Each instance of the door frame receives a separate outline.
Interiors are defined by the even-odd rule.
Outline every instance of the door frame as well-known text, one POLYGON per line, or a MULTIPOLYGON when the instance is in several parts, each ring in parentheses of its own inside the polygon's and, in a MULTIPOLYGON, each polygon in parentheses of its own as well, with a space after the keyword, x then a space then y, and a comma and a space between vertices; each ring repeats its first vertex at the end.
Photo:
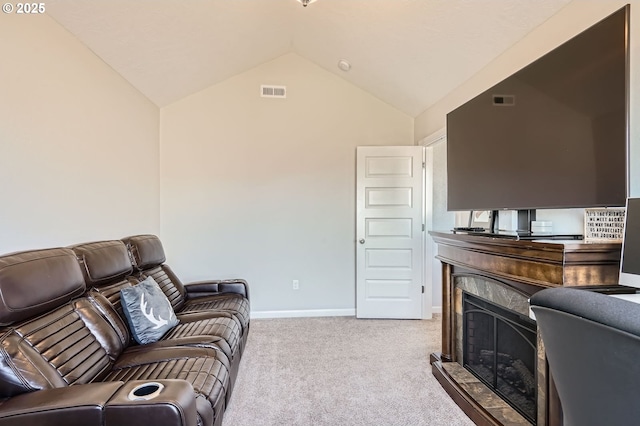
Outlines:
POLYGON ((434 309, 433 291, 433 287, 435 283, 441 284, 441 280, 433 279, 440 270, 434 271, 434 258, 437 252, 436 244, 431 240, 428 232, 433 230, 433 195, 434 189, 433 150, 433 146, 439 143, 446 141, 446 129, 444 127, 420 140, 418 144, 424 147, 424 165, 423 169, 424 177, 423 212, 423 218, 425 226, 425 232, 423 232, 423 251, 424 255, 423 266, 423 284, 425 288, 423 296, 423 319, 429 319, 433 318, 433 313, 442 313, 442 306, 441 305, 434 309))

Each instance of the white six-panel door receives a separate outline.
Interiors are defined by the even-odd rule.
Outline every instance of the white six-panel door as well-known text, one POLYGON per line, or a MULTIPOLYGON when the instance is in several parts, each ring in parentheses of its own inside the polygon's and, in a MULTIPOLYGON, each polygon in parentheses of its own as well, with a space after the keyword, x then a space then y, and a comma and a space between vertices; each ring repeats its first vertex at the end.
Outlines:
POLYGON ((423 146, 395 146, 391 147, 357 147, 357 224, 356 247, 357 296, 356 311, 358 318, 394 318, 417 319, 422 317, 423 237, 423 174, 422 170, 423 146))

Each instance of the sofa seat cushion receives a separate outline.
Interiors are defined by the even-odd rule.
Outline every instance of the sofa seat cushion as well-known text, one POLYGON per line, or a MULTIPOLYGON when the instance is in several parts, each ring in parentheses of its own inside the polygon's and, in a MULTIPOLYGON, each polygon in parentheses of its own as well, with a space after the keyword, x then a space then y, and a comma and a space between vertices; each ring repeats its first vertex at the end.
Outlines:
MULTIPOLYGON (((196 393, 205 397, 214 409, 214 416, 221 416, 224 409, 225 394, 229 391, 229 360, 221 351, 208 348, 182 347, 157 348, 151 351, 125 351, 113 366, 110 372, 104 377, 102 381, 119 381, 177 379, 185 380, 191 384, 196 393)), ((206 412, 200 414, 206 417, 206 412)))
POLYGON ((222 312, 218 313, 208 312, 194 312, 192 313, 178 314, 178 318, 180 323, 173 328, 163 336, 163 340, 194 336, 214 336, 221 337, 229 346, 231 353, 225 354, 231 359, 233 359, 239 347, 241 334, 241 326, 237 319, 233 318, 230 314, 222 312))
POLYGON ((232 313, 240 322, 243 330, 247 330, 249 326, 250 314, 250 307, 248 299, 241 295, 237 294, 227 294, 223 295, 219 295, 188 299, 179 312, 188 312, 206 310, 214 310, 232 313))

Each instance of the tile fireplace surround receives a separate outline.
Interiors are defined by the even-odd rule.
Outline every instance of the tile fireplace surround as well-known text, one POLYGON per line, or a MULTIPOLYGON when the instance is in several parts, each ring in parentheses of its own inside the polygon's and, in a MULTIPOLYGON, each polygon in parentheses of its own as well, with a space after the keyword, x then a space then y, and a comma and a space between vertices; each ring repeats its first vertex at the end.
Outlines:
MULTIPOLYGON (((443 320, 442 352, 431 354, 432 372, 453 399, 477 425, 505 426, 510 425, 530 425, 530 423, 462 367, 463 353, 463 310, 462 306, 463 292, 473 295, 520 315, 529 316, 528 297, 543 288, 561 286, 590 286, 613 285, 617 283, 621 247, 619 243, 587 244, 580 241, 526 241, 462 234, 430 232, 438 246, 438 259, 442 261, 443 275, 443 320)), ((548 372, 544 350, 539 333, 537 333, 537 363, 536 367, 537 407, 536 426, 562 426, 561 406, 551 376, 548 372)))
MULTIPOLYGON (((499 282, 471 275, 458 275, 453 277, 454 289, 454 311, 455 359, 461 363, 463 359, 463 292, 473 295, 506 309, 528 317, 529 313, 529 305, 527 296, 499 282)), ((538 332, 537 349, 537 380, 538 418, 545 418, 544 406, 546 387, 541 385, 546 382, 546 371, 544 349, 538 332)), ((511 416, 519 419, 519 415, 511 414, 511 416)), ((538 425, 545 424, 538 421, 538 425)), ((528 424, 525 420, 523 424, 528 424)))

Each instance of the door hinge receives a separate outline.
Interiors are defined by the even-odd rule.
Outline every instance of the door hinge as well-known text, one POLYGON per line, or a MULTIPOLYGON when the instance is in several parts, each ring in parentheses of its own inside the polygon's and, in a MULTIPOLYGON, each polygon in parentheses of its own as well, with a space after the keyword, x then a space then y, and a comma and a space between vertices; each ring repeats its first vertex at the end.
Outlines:
POLYGON ((426 231, 425 230, 425 224, 422 224, 422 232, 426 231))
POLYGON ((424 162, 422 162, 422 168, 425 169, 426 167, 426 163, 424 162))
POLYGON ((425 286, 422 286, 422 294, 426 293, 425 292, 425 286))

